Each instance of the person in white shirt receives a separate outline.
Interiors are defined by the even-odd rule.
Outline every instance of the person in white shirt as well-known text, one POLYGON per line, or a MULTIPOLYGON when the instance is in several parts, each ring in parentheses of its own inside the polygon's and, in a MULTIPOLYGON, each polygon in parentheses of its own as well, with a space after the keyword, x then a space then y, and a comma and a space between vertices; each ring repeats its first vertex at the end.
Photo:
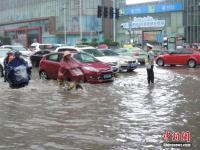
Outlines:
POLYGON ((152 51, 153 47, 151 44, 147 43, 147 56, 146 60, 145 64, 146 62, 147 74, 147 78, 148 84, 153 84, 154 82, 154 70, 153 72, 154 64, 154 52, 152 51))

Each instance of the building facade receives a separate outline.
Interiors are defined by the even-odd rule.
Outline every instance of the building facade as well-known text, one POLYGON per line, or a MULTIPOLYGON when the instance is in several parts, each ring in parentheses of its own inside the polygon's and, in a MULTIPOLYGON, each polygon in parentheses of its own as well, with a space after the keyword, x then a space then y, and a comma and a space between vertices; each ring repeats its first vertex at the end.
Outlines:
MULTIPOLYGON (((121 9, 121 13, 124 14, 120 18, 117 23, 117 41, 122 43, 133 42, 139 44, 143 44, 149 42, 160 45, 162 44, 165 37, 170 38, 174 37, 177 44, 182 44, 179 42, 185 42, 189 43, 200 42, 200 0, 160 0, 162 1, 142 4, 129 5, 122 5, 121 9)), ((175 42, 173 39, 169 42, 173 43, 175 42)), ((127 2, 124 0, 123 2, 124 4, 127 2)))
MULTIPOLYGON (((10 38, 12 43, 20 43, 28 47, 31 43, 35 42, 46 43, 65 43, 69 45, 72 45, 78 42, 82 39, 85 39, 89 41, 96 38, 96 39, 103 40, 104 34, 104 30, 112 28, 111 22, 107 19, 97 18, 97 5, 108 5, 105 0, 0 0, 0 36, 6 37, 10 38), (106 24, 107 26, 105 27, 101 24, 106 24)), ((106 35, 108 37, 112 37, 111 33, 106 35)))

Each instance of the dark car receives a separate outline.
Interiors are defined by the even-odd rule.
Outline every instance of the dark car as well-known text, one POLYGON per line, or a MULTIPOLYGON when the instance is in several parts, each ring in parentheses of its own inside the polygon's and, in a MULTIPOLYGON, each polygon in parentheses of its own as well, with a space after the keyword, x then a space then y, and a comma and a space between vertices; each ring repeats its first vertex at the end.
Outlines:
POLYGON ((38 67, 41 59, 42 59, 44 55, 48 54, 52 51, 46 50, 41 50, 36 52, 30 56, 30 61, 31 59, 32 64, 34 67, 38 67))

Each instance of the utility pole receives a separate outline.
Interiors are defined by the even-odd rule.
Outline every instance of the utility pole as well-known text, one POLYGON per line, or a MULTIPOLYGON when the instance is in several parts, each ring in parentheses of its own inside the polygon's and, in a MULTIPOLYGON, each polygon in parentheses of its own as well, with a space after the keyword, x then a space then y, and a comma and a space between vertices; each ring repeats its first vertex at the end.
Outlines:
POLYGON ((66 33, 66 5, 65 3, 63 8, 64 14, 63 14, 64 28, 64 44, 66 45, 67 44, 66 33))
POLYGON ((116 12, 116 7, 115 0, 113 0, 113 40, 115 43, 116 39, 116 29, 115 31, 116 27, 116 21, 115 23, 116 18, 115 15, 116 17, 115 10, 116 12))
POLYGON ((132 33, 132 19, 133 18, 129 17, 129 30, 128 28, 129 34, 129 43, 131 43, 132 33))
POLYGON ((80 13, 79 19, 80 33, 80 40, 81 42, 83 38, 82 31, 82 0, 79 0, 80 2, 79 15, 80 13))

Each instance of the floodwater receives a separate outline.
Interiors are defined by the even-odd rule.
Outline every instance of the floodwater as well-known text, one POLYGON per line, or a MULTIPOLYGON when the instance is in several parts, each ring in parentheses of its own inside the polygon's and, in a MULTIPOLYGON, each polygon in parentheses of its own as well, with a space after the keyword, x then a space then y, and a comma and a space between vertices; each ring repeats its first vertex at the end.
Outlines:
POLYGON ((67 92, 64 88, 59 88, 54 81, 39 81, 36 68, 33 72, 34 74, 29 86, 22 89, 10 89, 7 84, 0 78, 0 149, 11 150, 138 150, 152 150, 163 149, 162 144, 164 141, 163 135, 165 131, 175 131, 180 132, 189 130, 191 137, 192 149, 200 149, 200 95, 199 91, 200 79, 200 68, 190 69, 183 67, 167 67, 163 68, 155 67, 155 84, 150 86, 147 85, 145 68, 138 68, 132 73, 123 73, 118 76, 113 83, 97 84, 96 85, 84 84, 84 90, 67 92))

